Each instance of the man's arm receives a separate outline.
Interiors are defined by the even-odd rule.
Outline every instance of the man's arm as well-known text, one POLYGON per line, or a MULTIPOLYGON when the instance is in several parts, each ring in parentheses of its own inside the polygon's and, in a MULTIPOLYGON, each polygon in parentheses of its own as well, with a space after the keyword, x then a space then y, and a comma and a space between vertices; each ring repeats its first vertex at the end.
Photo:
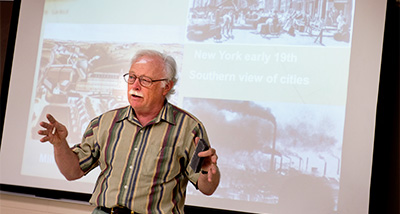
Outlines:
POLYGON ((67 128, 62 124, 55 120, 53 116, 47 113, 47 118, 50 123, 44 122, 39 123, 45 130, 39 130, 37 133, 44 136, 40 140, 41 142, 45 142, 49 141, 53 145, 54 151, 55 160, 60 171, 64 175, 67 180, 75 180, 80 178, 85 174, 80 167, 79 162, 78 156, 72 151, 68 144, 66 140, 68 133, 67 128))

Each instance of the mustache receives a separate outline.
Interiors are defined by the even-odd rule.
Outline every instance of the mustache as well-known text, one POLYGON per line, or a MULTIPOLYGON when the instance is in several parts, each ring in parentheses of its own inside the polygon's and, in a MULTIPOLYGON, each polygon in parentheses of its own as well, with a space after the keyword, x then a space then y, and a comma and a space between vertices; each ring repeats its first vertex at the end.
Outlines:
POLYGON ((140 92, 132 89, 129 91, 129 95, 138 96, 139 97, 143 97, 143 94, 140 92))

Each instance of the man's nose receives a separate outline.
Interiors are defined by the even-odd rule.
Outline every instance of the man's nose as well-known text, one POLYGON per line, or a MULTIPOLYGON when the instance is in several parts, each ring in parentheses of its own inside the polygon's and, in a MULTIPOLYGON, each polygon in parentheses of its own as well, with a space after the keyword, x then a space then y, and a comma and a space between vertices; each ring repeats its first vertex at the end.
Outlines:
POLYGON ((141 86, 140 81, 139 77, 138 79, 137 77, 134 82, 131 84, 133 86, 131 87, 138 88, 141 86))

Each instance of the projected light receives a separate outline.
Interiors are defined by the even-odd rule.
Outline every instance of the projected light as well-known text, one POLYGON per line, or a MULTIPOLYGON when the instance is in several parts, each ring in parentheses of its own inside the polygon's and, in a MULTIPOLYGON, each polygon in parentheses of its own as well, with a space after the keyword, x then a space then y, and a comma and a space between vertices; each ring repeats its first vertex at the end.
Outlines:
MULTIPOLYGON (((69 128, 68 142, 71 146, 80 142, 84 130, 91 119, 108 110, 128 105, 126 97, 126 84, 122 77, 130 68, 130 58, 141 48, 155 49, 173 56, 177 62, 179 80, 176 86, 176 93, 168 100, 195 115, 205 124, 212 147, 217 149, 222 176, 219 187, 212 197, 204 196, 189 184, 187 204, 239 211, 266 213, 301 211, 300 207, 320 213, 340 211, 342 191, 347 192, 349 179, 341 168, 353 165, 352 152, 347 145, 354 143, 346 140, 346 134, 367 124, 349 124, 350 107, 360 104, 348 99, 353 87, 361 87, 351 75, 368 75, 356 69, 350 71, 355 35, 367 35, 355 32, 358 6, 354 0, 337 1, 325 0, 306 1, 268 0, 259 1, 231 0, 203 1, 199 0, 181 1, 152 0, 148 1, 65 0, 61 1, 49 0, 40 4, 22 0, 20 21, 2 142, 1 169, 5 167, 5 160, 11 159, 20 164, 1 177, 2 183, 91 194, 99 171, 95 170, 80 180, 68 183, 59 172, 54 162, 52 145, 40 143, 37 131, 48 112, 69 128), (18 127, 18 136, 10 134, 18 127), (24 94, 17 91, 24 85, 24 94), (34 15, 24 15, 28 9, 34 15), (41 26, 37 30, 31 26, 41 26), (15 148, 23 152, 17 154, 15 148), (30 179, 29 185, 23 182, 30 179)), ((376 85, 370 84, 374 91, 372 99, 364 106, 376 106, 376 85)), ((370 116, 369 128, 373 124, 374 112, 370 116)), ((372 139, 364 145, 369 148, 372 144, 372 139)), ((382 30, 375 30, 378 36, 382 36, 382 30)), ((377 76, 378 70, 370 74, 377 76)))

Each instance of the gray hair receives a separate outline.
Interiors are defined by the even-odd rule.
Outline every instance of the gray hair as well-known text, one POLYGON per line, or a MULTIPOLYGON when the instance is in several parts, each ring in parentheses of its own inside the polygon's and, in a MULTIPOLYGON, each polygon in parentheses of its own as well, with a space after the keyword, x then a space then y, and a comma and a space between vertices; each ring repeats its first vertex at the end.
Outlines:
MULTIPOLYGON (((137 61, 140 58, 144 56, 154 57, 158 57, 163 60, 164 66, 164 71, 168 79, 174 83, 173 86, 166 96, 168 99, 172 94, 176 93, 174 88, 178 80, 177 75, 177 65, 175 60, 173 57, 155 50, 145 49, 142 50, 139 50, 133 57, 131 61, 131 65, 137 61)), ((167 83, 163 82, 163 87, 165 87, 167 83)))

